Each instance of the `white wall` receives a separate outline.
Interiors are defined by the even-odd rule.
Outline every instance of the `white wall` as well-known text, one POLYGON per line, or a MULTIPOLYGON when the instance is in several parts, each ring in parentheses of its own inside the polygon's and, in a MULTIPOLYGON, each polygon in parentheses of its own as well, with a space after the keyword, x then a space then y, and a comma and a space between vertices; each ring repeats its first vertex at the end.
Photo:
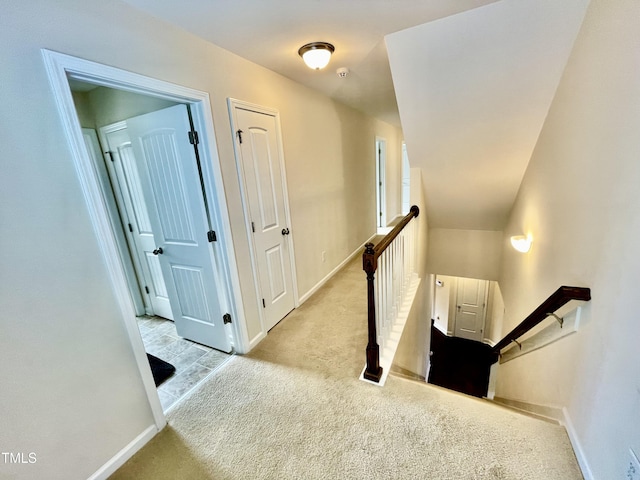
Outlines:
POLYGON ((497 280, 499 276, 502 247, 502 232, 495 231, 431 228, 429 232, 428 265, 428 271, 437 274, 492 280, 497 280))
POLYGON ((393 365, 418 376, 426 378, 429 360, 430 340, 430 331, 431 323, 428 308, 429 287, 427 279, 422 279, 410 311, 393 361, 393 365))
POLYGON ((436 275, 435 277, 439 282, 435 288, 434 313, 434 325, 444 334, 453 335, 453 328, 449 329, 449 323, 451 296, 452 289, 455 285, 456 277, 451 277, 444 275, 436 275))
POLYGON ((637 313, 638 287, 640 280, 640 189, 640 27, 640 3, 636 0, 592 0, 527 171, 505 233, 503 265, 500 284, 506 306, 505 327, 509 330, 561 285, 591 287, 593 299, 583 310, 579 333, 501 366, 496 395, 539 404, 566 407, 574 428, 579 457, 584 459, 595 479, 626 478, 629 446, 640 452, 640 367, 638 353, 640 326, 637 313), (518 254, 507 246, 508 236, 522 231, 530 231, 535 239, 531 250, 527 255, 518 254))
POLYGON ((65 479, 88 477, 153 422, 129 343, 100 254, 41 57, 40 48, 58 51, 167 81, 209 92, 240 277, 247 327, 251 338, 261 335, 256 298, 252 282, 226 100, 231 97, 278 109, 281 115, 300 295, 306 292, 375 232, 375 135, 391 137, 397 130, 144 14, 116 0, 108 2, 5 0, 0 21, 1 50, 0 90, 3 172, 0 178, 0 302, 3 322, 0 343, 3 361, 0 406, 3 417, 0 439, 3 451, 37 453, 37 464, 12 466, 0 464, 0 477, 65 479), (327 250, 327 262, 321 263, 321 250, 327 250))

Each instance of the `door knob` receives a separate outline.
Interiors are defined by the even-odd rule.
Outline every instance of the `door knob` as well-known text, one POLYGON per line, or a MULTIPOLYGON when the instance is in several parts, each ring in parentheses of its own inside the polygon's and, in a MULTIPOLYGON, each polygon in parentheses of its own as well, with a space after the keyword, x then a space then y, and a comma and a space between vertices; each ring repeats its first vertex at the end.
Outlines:
POLYGON ((284 235, 288 235, 290 234, 290 230, 287 228, 282 229, 282 232, 281 232, 284 237, 284 235))
POLYGON ((157 249, 153 250, 152 254, 153 253, 155 255, 163 254, 163 250, 162 247, 158 247, 157 249))

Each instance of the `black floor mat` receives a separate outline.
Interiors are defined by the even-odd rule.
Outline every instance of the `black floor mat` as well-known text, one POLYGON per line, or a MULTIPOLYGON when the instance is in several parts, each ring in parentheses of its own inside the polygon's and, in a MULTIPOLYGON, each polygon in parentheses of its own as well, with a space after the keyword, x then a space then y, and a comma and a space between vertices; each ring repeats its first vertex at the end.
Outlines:
POLYGON ((163 383, 167 379, 172 376, 176 369, 173 365, 152 355, 147 353, 148 360, 151 367, 152 372, 156 387, 163 383))

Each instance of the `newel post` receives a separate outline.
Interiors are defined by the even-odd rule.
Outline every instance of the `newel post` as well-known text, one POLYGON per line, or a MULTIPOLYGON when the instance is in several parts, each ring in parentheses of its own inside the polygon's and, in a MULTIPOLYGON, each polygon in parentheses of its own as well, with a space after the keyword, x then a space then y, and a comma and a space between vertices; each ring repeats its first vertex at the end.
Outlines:
POLYGON ((365 246, 365 251, 363 255, 363 268, 366 273, 367 277, 368 311, 368 344, 366 350, 366 367, 363 375, 365 379, 378 383, 382 375, 382 368, 379 363, 379 346, 377 342, 374 279, 374 275, 377 268, 377 261, 373 243, 367 243, 365 246))

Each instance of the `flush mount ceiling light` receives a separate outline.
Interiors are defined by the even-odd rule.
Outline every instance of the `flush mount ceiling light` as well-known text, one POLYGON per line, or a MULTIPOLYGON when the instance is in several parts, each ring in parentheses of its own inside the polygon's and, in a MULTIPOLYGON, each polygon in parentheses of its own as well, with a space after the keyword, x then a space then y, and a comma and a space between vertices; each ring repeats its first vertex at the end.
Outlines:
POLYGON ((531 235, 519 235, 517 236, 512 236, 510 239, 512 245, 514 249, 522 253, 526 253, 531 249, 532 239, 531 235))
POLYGON ((328 64, 332 54, 335 50, 334 46, 325 42, 313 42, 303 46, 299 49, 298 53, 303 59, 306 65, 310 68, 317 70, 324 68, 328 64))

